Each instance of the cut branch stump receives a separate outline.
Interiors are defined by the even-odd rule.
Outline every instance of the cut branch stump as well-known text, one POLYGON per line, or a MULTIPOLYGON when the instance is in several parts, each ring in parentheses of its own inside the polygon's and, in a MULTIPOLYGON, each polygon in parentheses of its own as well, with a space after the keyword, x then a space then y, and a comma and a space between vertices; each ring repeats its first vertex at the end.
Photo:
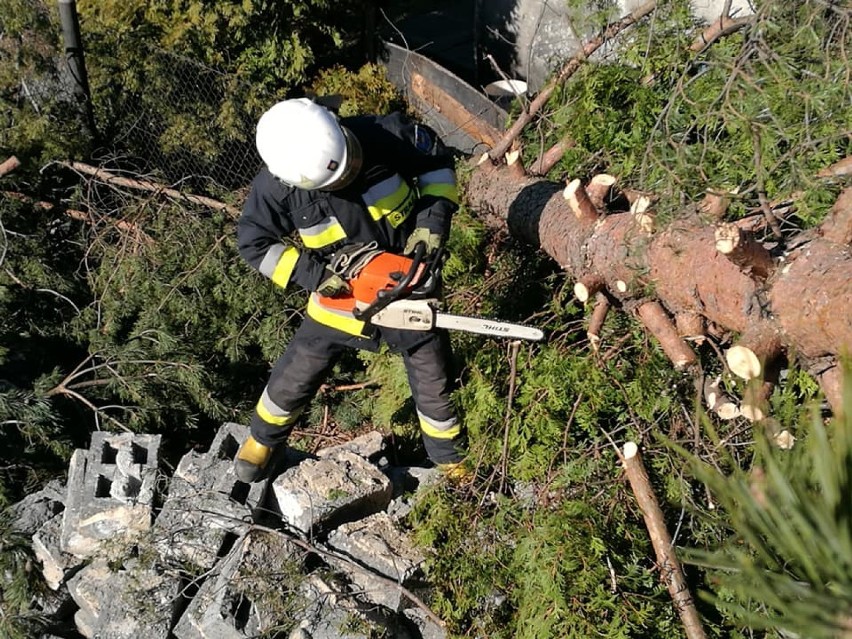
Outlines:
POLYGON ((697 358, 694 352, 680 336, 662 306, 657 302, 645 302, 637 308, 637 312, 643 323, 657 339, 666 354, 672 362, 676 370, 682 371, 696 363, 697 358))

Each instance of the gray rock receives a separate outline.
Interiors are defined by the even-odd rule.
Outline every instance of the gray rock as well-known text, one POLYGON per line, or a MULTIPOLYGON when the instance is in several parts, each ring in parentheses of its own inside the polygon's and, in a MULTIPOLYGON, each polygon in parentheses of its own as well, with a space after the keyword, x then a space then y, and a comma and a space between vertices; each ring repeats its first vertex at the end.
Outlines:
POLYGON ((408 608, 403 611, 404 617, 415 624, 420 634, 420 639, 446 639, 447 635, 446 631, 429 618, 423 610, 419 608, 408 608))
POLYGON ((372 431, 339 445, 326 448, 317 451, 317 456, 321 458, 331 455, 338 451, 345 450, 372 461, 380 457, 384 450, 384 437, 379 431, 372 431))

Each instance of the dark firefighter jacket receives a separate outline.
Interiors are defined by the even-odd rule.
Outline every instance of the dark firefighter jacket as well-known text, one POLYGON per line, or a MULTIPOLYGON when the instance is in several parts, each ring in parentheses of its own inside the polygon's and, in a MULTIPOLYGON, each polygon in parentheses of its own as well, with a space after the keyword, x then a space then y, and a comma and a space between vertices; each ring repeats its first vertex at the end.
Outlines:
POLYGON ((363 167, 354 182, 339 191, 310 191, 284 185, 264 167, 254 180, 238 224, 238 247, 243 259, 279 286, 285 287, 291 282, 311 292, 306 312, 316 321, 354 335, 362 335, 365 325, 350 314, 331 310, 319 304, 315 290, 328 274, 325 268, 331 255, 347 243, 377 242, 379 248, 401 253, 410 233, 420 226, 446 237, 458 202, 453 159, 431 128, 408 120, 398 113, 386 116, 364 116, 341 119, 340 123, 354 133, 363 148, 363 167))

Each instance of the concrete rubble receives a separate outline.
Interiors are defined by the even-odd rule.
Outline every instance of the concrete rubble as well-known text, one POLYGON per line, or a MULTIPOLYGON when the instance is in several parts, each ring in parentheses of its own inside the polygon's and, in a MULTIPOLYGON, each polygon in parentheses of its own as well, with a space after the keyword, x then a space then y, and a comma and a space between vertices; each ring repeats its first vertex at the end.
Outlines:
POLYGON ((423 594, 422 555, 405 535, 399 523, 410 511, 415 491, 437 480, 436 469, 390 467, 381 433, 373 432, 312 454, 288 452, 275 459, 268 479, 250 486, 235 479, 231 460, 249 432, 245 426, 228 423, 221 426, 207 452, 191 451, 184 455, 169 478, 160 470, 160 437, 145 434, 95 432, 89 449, 73 452, 66 488, 53 482, 12 507, 15 529, 31 537, 33 550, 48 587, 41 610, 51 623, 44 633, 91 639, 245 639, 267 633, 299 639, 365 639, 377 635, 413 639, 441 639, 447 634, 404 596, 403 588, 423 594))
POLYGON ((307 460, 296 466, 285 471, 271 483, 282 520, 296 531, 308 535, 331 529, 343 522, 380 511, 389 504, 393 492, 389 478, 365 459, 347 450, 339 449, 316 460, 307 460))

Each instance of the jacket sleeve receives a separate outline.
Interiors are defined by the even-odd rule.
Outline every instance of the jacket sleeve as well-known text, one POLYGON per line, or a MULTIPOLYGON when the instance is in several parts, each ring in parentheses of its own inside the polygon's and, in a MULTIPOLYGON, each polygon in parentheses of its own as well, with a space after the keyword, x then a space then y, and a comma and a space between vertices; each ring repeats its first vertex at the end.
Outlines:
POLYGON ((459 199, 456 180, 454 158, 433 129, 421 123, 412 121, 399 114, 393 114, 389 119, 401 142, 398 152, 400 171, 408 178, 412 179, 417 185, 418 197, 413 210, 417 227, 422 227, 446 237, 449 232, 452 216, 458 208, 459 199))
POLYGON ((254 180, 237 226, 237 237, 239 254, 254 268, 284 289, 291 282, 309 291, 315 291, 324 275, 325 263, 311 251, 304 250, 288 239, 295 229, 291 215, 291 205, 289 201, 290 189, 277 181, 267 170, 263 169, 254 180))

